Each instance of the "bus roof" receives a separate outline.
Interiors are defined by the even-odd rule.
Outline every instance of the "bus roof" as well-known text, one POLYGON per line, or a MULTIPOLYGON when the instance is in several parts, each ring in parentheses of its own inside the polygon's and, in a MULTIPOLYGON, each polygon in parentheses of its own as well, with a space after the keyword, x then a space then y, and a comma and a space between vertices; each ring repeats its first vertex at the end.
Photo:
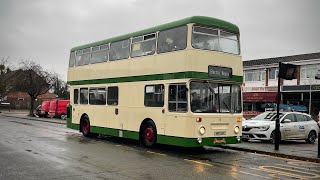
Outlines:
POLYGON ((191 23, 195 23, 203 25, 214 26, 216 26, 238 34, 239 32, 239 28, 235 25, 231 23, 218 19, 210 17, 202 16, 194 16, 172 22, 164 24, 158 26, 135 32, 119 36, 112 38, 99 41, 75 47, 71 49, 71 52, 74 51, 83 49, 108 43, 113 42, 119 41, 146 34, 165 30, 184 25, 191 23))

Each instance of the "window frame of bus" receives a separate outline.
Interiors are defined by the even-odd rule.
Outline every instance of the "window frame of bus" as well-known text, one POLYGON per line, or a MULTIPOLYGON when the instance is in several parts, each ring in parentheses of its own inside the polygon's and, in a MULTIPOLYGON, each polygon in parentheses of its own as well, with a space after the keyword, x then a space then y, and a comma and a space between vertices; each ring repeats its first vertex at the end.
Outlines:
POLYGON ((76 51, 76 64, 75 66, 77 67, 78 66, 82 66, 89 65, 91 60, 91 47, 88 48, 87 48, 80 50, 76 51), (89 55, 88 58, 89 58, 87 62, 88 63, 84 63, 80 65, 78 63, 80 60, 77 59, 78 58, 77 56, 80 56, 81 58, 81 61, 83 61, 82 58, 83 55, 89 55))
POLYGON ((227 54, 240 55, 240 49, 239 34, 234 33, 218 27, 212 26, 213 27, 203 26, 200 24, 195 24, 192 26, 191 41, 191 46, 195 49, 207 50, 212 51, 227 53, 227 54), (195 45, 193 41, 194 33, 199 34, 200 34, 208 36, 217 37, 218 39, 218 50, 212 49, 208 49, 196 47, 193 45, 195 45), (237 42, 237 53, 228 52, 224 51, 222 51, 221 46, 220 40, 221 38, 224 39, 233 40, 237 42), (204 29, 212 30, 216 30, 218 31, 218 35, 211 34, 207 33, 196 32, 195 33, 194 28, 198 27, 204 29), (224 36, 221 36, 221 30, 223 33, 234 34, 237 39, 228 38, 224 36))
POLYGON ((76 56, 75 53, 76 55, 75 51, 74 51, 70 53, 69 63, 69 67, 75 67, 76 60, 76 56))
MULTIPOLYGON (((131 38, 127 39, 121 40, 120 41, 112 42, 110 43, 109 52, 109 61, 108 59, 109 63, 111 61, 115 61, 124 59, 128 59, 130 56, 130 50, 131 42, 131 38), (124 48, 129 47, 127 48, 128 50, 127 56, 123 58, 121 57, 122 58, 118 58, 114 59, 110 57, 112 57, 111 54, 112 50, 113 52, 112 46, 113 44, 120 43, 121 41, 121 47, 124 48), (128 41, 128 45, 124 47, 123 45, 125 41, 128 41)), ((115 52, 117 52, 116 50, 115 52)))
POLYGON ((139 36, 133 37, 131 38, 130 51, 130 57, 132 57, 132 58, 144 56, 151 55, 155 54, 156 50, 157 38, 157 33, 153 32, 155 33, 151 33, 139 36), (141 50, 143 45, 143 43, 148 42, 152 42, 150 41, 154 41, 154 45, 153 43, 151 47, 152 50, 148 52, 144 52, 142 49, 143 54, 138 55, 134 56, 132 55, 134 47, 134 46, 139 44, 139 50, 141 50), (148 36, 152 36, 153 37, 148 37, 148 36), (140 40, 138 39, 143 38, 140 40), (138 41, 135 41, 136 40, 138 41))
POLYGON ((89 101, 89 90, 86 86, 86 88, 80 88, 80 97, 79 100, 80 98, 79 102, 80 100, 79 104, 84 105, 88 105, 89 101), (83 90, 87 90, 87 103, 82 103, 85 102, 81 100, 81 93, 82 95, 81 91, 83 90))
MULTIPOLYGON (((88 97, 89 101, 89 104, 92 105, 106 105, 106 101, 107 103, 106 99, 107 91, 106 87, 92 87, 90 88, 89 89, 89 99, 88 97), (96 98, 92 100, 91 99, 90 93, 91 94, 92 94, 91 92, 92 90, 99 91, 100 88, 100 90, 103 89, 104 91, 104 98, 105 96, 104 100, 104 104, 102 103, 96 103, 99 101, 96 101, 101 99, 96 98), (92 103, 93 102, 95 103, 92 103)), ((99 92, 98 93, 97 91, 98 95, 100 95, 99 92)))
POLYGON ((168 111, 170 112, 183 113, 187 113, 188 111, 188 106, 189 108, 188 101, 188 92, 187 94, 188 90, 187 83, 173 83, 168 85, 168 111), (185 92, 186 98, 185 96, 186 100, 187 101, 179 101, 179 97, 178 96, 179 92, 178 87, 180 86, 185 86, 186 94, 185 92), (171 98, 170 95, 170 86, 176 86, 176 91, 175 100, 171 101, 170 98, 171 98), (186 104, 186 108, 185 109, 187 110, 183 111, 178 111, 179 107, 177 106, 180 104, 186 104), (170 107, 170 103, 174 103, 176 105, 175 107, 175 111, 171 110, 170 107))
POLYGON ((109 86, 107 89, 107 105, 112 106, 118 106, 119 104, 119 87, 117 86, 109 86), (111 99, 109 99, 111 95, 109 93, 110 88, 116 88, 117 92, 116 90, 117 97, 116 98, 116 102, 113 102, 113 101, 110 103, 109 104, 110 100, 111 99), (117 104, 114 104, 115 103, 117 104))
POLYGON ((91 53, 90 64, 95 64, 99 63, 108 62, 109 60, 110 47, 110 43, 106 43, 108 44, 104 44, 92 47, 91 53), (93 58, 93 54, 96 53, 100 53, 104 51, 107 51, 107 59, 102 59, 102 61, 93 62, 92 60, 93 58), (102 48, 105 46, 107 48, 102 48), (98 48, 97 50, 94 48, 98 48))
MULTIPOLYGON (((186 25, 182 25, 184 26, 181 26, 169 29, 163 31, 159 31, 158 33, 156 47, 157 49, 156 50, 157 54, 165 53, 170 52, 178 51, 183 50, 187 48, 188 40, 188 26, 186 25), (185 41, 183 42, 185 42, 184 46, 185 44, 184 48, 178 49, 174 49, 174 48, 170 51, 161 51, 160 53, 159 48, 160 47, 162 46, 159 46, 159 40, 162 33, 163 33, 177 29, 180 28, 186 28, 184 29, 185 31, 185 41)), ((172 44, 174 42, 173 40, 172 44)), ((164 42, 166 42, 165 40, 164 42)))
POLYGON ((147 107, 163 107, 164 105, 164 97, 165 95, 164 84, 152 84, 148 85, 145 85, 144 92, 144 106, 147 107), (153 92, 148 93, 150 94, 153 93, 153 97, 152 101, 153 100, 155 99, 155 95, 160 94, 162 95, 162 102, 158 103, 158 101, 153 101, 153 103, 157 103, 156 105, 152 105, 146 104, 147 86, 148 87, 153 87, 153 92), (160 86, 161 92, 159 93, 156 92, 156 86, 160 86))
POLYGON ((79 104, 79 89, 74 89, 73 94, 73 103, 75 104, 79 104))

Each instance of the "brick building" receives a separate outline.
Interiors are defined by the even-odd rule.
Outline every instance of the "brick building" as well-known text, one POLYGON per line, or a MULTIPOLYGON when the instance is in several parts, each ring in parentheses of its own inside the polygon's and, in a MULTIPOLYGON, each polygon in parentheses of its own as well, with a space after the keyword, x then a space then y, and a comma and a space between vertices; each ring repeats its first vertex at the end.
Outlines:
MULTIPOLYGON (((5 97, 4 96, 3 102, 8 103, 10 103, 10 108, 13 109, 29 109, 30 107, 30 96, 25 92, 13 92, 15 93, 11 93, 5 97)), ((56 99, 56 95, 52 93, 47 92, 46 94, 40 95, 37 98, 37 100, 34 107, 36 107, 42 103, 42 101, 47 100, 56 99)))

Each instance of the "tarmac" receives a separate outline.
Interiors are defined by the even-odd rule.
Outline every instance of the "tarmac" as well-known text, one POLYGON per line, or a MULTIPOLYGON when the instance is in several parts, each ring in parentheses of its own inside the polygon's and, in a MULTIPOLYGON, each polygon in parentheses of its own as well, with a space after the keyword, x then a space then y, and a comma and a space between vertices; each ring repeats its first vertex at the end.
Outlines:
MULTIPOLYGON (((313 162, 320 163, 320 157, 318 157, 318 153, 319 149, 318 150, 319 137, 314 144, 308 144, 304 140, 288 141, 284 141, 280 143, 279 150, 275 150, 274 146, 275 145, 267 142, 255 141, 243 142, 239 144, 233 144, 221 146, 221 148, 247 152, 255 153, 273 156, 284 158, 300 160, 313 162)), ((6 111, 4 112, 0 113, 0 116, 12 117, 24 119, 29 120, 47 122, 49 123, 66 124, 67 121, 56 118, 48 118, 30 117, 26 115, 29 114, 25 111, 12 111, 10 112, 6 111)))

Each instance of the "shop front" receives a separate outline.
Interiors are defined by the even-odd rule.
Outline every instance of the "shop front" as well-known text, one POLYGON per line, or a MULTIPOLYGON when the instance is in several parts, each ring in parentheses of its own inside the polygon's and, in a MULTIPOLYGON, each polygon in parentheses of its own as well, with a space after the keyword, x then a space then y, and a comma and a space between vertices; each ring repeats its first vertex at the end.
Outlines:
POLYGON ((318 118, 319 113, 320 109, 320 85, 318 84, 316 85, 301 85, 287 86, 283 86, 282 92, 283 102, 285 102, 288 104, 292 104, 297 105, 304 106, 308 108, 308 110, 313 118, 318 118))
POLYGON ((268 104, 272 104, 277 102, 277 88, 275 87, 244 87, 243 92, 243 113, 245 118, 247 119, 255 116, 265 111, 268 106, 268 104))

